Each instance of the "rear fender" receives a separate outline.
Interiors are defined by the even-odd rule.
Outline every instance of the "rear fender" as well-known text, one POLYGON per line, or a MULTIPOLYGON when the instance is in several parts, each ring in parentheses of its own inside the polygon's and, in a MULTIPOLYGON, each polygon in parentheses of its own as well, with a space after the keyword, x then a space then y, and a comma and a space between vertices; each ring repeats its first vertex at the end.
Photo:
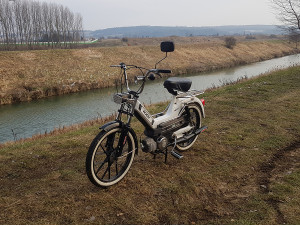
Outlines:
POLYGON ((188 104, 192 104, 193 103, 199 106, 200 109, 202 114, 202 117, 205 118, 205 112, 204 107, 202 103, 197 97, 193 97, 191 101, 189 102, 188 103, 188 104))
MULTIPOLYGON (((122 128, 124 126, 125 128, 126 124, 125 126, 121 121, 110 121, 112 122, 108 122, 99 128, 107 132, 108 131, 115 128, 122 128)), ((127 126, 128 131, 132 134, 135 144, 136 149, 136 153, 138 156, 138 146, 139 148, 138 144, 138 140, 136 134, 132 128, 128 127, 127 126)))

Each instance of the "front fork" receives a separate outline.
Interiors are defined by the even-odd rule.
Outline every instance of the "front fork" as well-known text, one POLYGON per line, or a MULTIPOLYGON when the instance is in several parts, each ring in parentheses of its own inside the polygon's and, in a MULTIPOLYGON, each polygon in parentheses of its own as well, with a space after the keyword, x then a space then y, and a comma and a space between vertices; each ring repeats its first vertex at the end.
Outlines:
POLYGON ((116 120, 119 121, 122 129, 117 148, 117 152, 116 156, 117 158, 121 156, 122 155, 123 149, 127 142, 128 133, 130 129, 130 126, 133 115, 135 104, 129 106, 128 104, 127 107, 125 102, 124 105, 123 103, 118 111, 118 114, 116 120), (128 117, 127 122, 126 124, 122 122, 122 114, 126 114, 128 117), (130 108, 125 111, 125 107, 130 108))

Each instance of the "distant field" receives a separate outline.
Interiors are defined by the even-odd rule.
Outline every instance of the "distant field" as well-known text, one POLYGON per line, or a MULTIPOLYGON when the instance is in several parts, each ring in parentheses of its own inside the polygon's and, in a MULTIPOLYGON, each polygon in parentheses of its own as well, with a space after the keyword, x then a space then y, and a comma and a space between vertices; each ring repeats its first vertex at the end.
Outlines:
POLYGON ((104 40, 99 43, 109 47, 95 47, 79 49, 66 49, 26 51, 0 52, 0 104, 6 104, 42 98, 49 96, 58 95, 85 90, 113 86, 115 80, 120 75, 118 70, 109 68, 109 65, 124 62, 128 64, 134 64, 150 68, 165 55, 159 51, 159 43, 163 40, 171 40, 175 42, 176 48, 175 52, 171 54, 169 58, 160 65, 160 67, 172 69, 174 74, 182 74, 206 71, 265 60, 290 54, 296 52, 292 46, 281 40, 267 40, 263 37, 252 40, 247 40, 242 37, 238 37, 238 44, 232 50, 225 47, 223 38, 209 37, 192 37, 188 38, 174 37, 162 38, 128 39, 127 43, 120 40, 104 40))
MULTIPOLYGON (((179 161, 170 157, 168 163, 164 165, 162 156, 154 159, 148 154, 142 152, 136 157, 128 174, 119 184, 108 189, 100 189, 91 184, 85 174, 85 156, 90 143, 99 130, 99 122, 91 126, 75 127, 70 131, 4 146, 0 150, 0 224, 239 224, 280 224, 300 224, 300 136, 300 67, 276 72, 243 82, 213 90, 205 94, 207 118, 202 122, 210 128, 200 136, 192 149, 182 153, 185 157, 179 161)), ((151 106, 150 113, 158 112, 165 108, 166 103, 151 106)), ((132 126, 139 136, 143 131, 142 125, 134 121, 132 126)))

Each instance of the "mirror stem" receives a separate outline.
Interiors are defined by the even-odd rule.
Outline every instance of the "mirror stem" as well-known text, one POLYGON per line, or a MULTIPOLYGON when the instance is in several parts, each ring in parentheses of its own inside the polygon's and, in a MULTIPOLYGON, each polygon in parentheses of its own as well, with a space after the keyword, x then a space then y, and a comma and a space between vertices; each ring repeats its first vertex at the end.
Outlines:
POLYGON ((157 69, 157 65, 165 59, 167 58, 167 53, 166 51, 166 56, 158 62, 155 64, 155 69, 157 69))

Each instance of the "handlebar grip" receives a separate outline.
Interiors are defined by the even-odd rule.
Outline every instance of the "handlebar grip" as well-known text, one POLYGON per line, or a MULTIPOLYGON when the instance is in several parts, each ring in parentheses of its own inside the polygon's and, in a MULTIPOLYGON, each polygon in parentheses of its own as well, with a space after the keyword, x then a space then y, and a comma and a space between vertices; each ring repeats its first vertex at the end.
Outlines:
POLYGON ((126 68, 126 64, 125 63, 121 63, 118 65, 112 65, 109 67, 115 67, 126 68))
POLYGON ((171 72, 173 71, 169 70, 158 69, 158 73, 173 73, 171 72))

